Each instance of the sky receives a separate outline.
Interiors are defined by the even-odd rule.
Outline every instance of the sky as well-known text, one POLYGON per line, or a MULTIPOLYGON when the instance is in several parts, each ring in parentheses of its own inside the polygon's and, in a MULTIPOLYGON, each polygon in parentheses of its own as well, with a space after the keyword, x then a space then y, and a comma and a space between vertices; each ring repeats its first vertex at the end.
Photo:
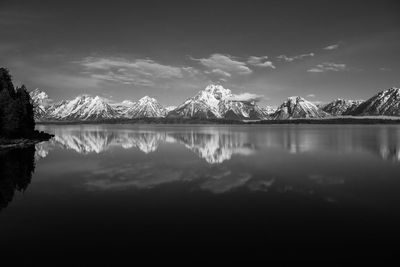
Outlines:
POLYGON ((211 83, 220 84, 242 98, 259 100, 261 105, 277 106, 290 96, 301 96, 316 103, 326 103, 336 98, 353 99, 367 99, 379 91, 393 87, 400 87, 400 2, 384 0, 374 1, 327 1, 323 0, 287 1, 215 1, 152 1, 96 1, 0 0, 0 66, 9 68, 17 85, 25 84, 29 89, 39 88, 47 92, 50 98, 56 101, 73 98, 81 94, 99 95, 116 102, 126 99, 137 100, 146 95, 156 98, 163 105, 178 105, 211 83))

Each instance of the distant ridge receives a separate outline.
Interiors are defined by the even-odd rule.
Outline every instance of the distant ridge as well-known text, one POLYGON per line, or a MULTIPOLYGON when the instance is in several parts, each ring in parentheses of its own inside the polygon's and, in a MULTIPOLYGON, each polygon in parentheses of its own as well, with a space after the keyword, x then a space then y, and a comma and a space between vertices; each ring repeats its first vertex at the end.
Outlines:
POLYGON ((364 116, 365 115, 377 115, 396 116, 400 116, 400 88, 393 87, 382 91, 372 97, 359 105, 351 114, 352 115, 364 116))
POLYGON ((286 119, 311 118, 324 118, 329 116, 329 114, 325 112, 312 103, 301 97, 297 96, 294 96, 289 98, 271 115, 274 120, 286 119))
POLYGON ((335 116, 346 115, 351 115, 358 106, 364 101, 362 100, 351 100, 337 99, 327 104, 322 107, 322 110, 330 114, 335 116))
POLYGON ((97 96, 82 95, 70 100, 63 100, 53 104, 44 91, 36 89, 30 93, 34 106, 35 121, 97 122, 133 119, 166 118, 165 122, 180 120, 214 120, 237 121, 276 120, 315 119, 323 119, 341 116, 400 116, 400 89, 395 87, 382 91, 365 101, 359 100, 353 100, 337 99, 323 106, 318 106, 302 97, 298 96, 290 97, 277 108, 267 106, 262 108, 254 101, 241 101, 235 100, 235 95, 229 90, 220 85, 211 84, 178 106, 163 107, 156 99, 148 96, 143 97, 136 102, 129 100, 125 100, 120 103, 111 103, 107 99, 97 96))

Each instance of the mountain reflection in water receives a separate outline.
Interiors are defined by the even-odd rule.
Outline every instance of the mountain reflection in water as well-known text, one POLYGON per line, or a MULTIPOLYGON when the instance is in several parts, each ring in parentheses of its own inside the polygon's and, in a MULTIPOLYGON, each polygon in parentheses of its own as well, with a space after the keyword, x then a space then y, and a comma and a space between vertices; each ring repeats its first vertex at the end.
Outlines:
POLYGON ((45 157, 54 146, 73 150, 79 154, 100 153, 106 151, 115 145, 127 149, 136 148, 145 153, 155 152, 162 143, 178 143, 183 145, 211 164, 221 163, 231 158, 233 154, 250 155, 255 149, 254 145, 250 144, 246 133, 236 132, 209 130, 200 131, 200 132, 195 131, 175 132, 154 130, 152 131, 147 130, 129 131, 117 131, 89 130, 81 131, 60 129, 55 131, 55 137, 49 143, 37 145, 38 153, 41 157, 45 157))
MULTIPOLYGON (((200 189, 218 193, 226 192, 239 188, 246 188, 252 191, 266 191, 273 190, 279 192, 294 191, 307 194, 317 192, 318 188, 344 184, 346 180, 358 178, 363 170, 358 169, 367 159, 371 166, 381 159, 385 161, 392 161, 396 163, 400 161, 400 132, 398 127, 384 126, 296 126, 248 127, 237 126, 112 126, 59 126, 42 128, 55 134, 55 138, 49 142, 38 144, 36 148, 36 159, 43 158, 56 151, 70 151, 70 157, 77 161, 75 166, 82 166, 85 185, 90 190, 120 189, 129 187, 142 188, 153 188, 160 185, 177 182, 190 184, 193 189, 200 189), (91 162, 90 158, 96 159, 100 163, 86 170, 86 162, 91 162), (343 166, 332 164, 332 161, 342 162, 343 166), (76 152, 85 157, 77 159, 76 152), (197 155, 196 161, 189 155, 197 155)), ((73 169, 75 164, 66 167, 73 169)))
POLYGON ((53 147, 73 150, 80 154, 101 153, 116 145, 125 149, 135 148, 145 153, 155 152, 162 143, 177 143, 183 145, 210 164, 219 164, 230 159, 235 154, 244 156, 253 154, 259 148, 282 148, 292 153, 300 153, 325 150, 343 153, 350 153, 360 151, 367 151, 377 155, 386 160, 400 161, 400 129, 395 127, 385 127, 379 128, 378 132, 370 133, 362 128, 332 128, 333 133, 328 131, 322 134, 318 129, 312 129, 292 127, 272 127, 265 135, 259 136, 250 131, 237 131, 228 127, 224 128, 211 126, 197 129, 184 129, 178 131, 169 128, 163 129, 156 128, 143 130, 139 129, 133 130, 124 129, 116 130, 104 129, 100 127, 88 127, 83 130, 77 127, 55 128, 54 133, 56 137, 48 143, 37 145, 37 156, 45 157, 53 147))
POLYGON ((352 253, 356 247, 371 248, 395 242, 399 237, 400 210, 399 179, 400 126, 396 125, 278 125, 271 126, 210 125, 46 125, 38 128, 56 135, 51 141, 38 144, 33 148, 0 152, 0 204, 4 209, 0 213, 0 244, 3 254, 8 255, 12 252, 42 256, 44 250, 50 254, 68 251, 59 259, 80 253, 85 255, 91 250, 90 260, 101 255, 131 256, 134 246, 150 251, 157 245, 162 249, 170 248, 173 255, 185 249, 196 251, 213 246, 218 253, 225 248, 231 256, 233 249, 241 249, 246 246, 254 253, 253 247, 260 249, 261 254, 267 251, 287 253, 289 245, 297 256, 307 255, 314 258, 321 251, 330 258, 340 249, 352 253))

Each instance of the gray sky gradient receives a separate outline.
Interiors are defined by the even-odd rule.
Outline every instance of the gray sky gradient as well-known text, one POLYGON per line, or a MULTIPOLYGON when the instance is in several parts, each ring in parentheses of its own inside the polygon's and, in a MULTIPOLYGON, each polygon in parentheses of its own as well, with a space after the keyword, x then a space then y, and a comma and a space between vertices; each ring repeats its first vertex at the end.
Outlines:
POLYGON ((289 96, 299 95, 316 102, 328 102, 335 98, 366 99, 378 91, 394 86, 400 87, 400 4, 396 1, 237 1, 121 1, 38 1, 0 0, 0 65, 10 69, 17 84, 25 83, 29 89, 42 88, 55 100, 68 99, 83 93, 102 96, 117 101, 128 99, 136 100, 145 95, 155 97, 164 105, 179 104, 211 82, 219 83, 239 94, 255 97, 263 96, 261 105, 278 105, 289 96))

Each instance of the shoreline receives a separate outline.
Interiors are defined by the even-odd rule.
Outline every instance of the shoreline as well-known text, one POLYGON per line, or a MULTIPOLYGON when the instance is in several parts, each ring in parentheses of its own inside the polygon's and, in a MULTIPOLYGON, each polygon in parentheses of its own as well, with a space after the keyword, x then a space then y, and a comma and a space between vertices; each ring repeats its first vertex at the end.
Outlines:
POLYGON ((386 116, 382 117, 367 116, 363 117, 336 117, 320 119, 313 119, 305 118, 293 119, 271 120, 237 120, 215 119, 186 119, 156 118, 134 119, 122 119, 91 121, 39 121, 35 123, 38 125, 62 125, 99 124, 171 124, 187 124, 191 125, 202 124, 202 125, 207 124, 222 125, 226 124, 249 125, 289 124, 400 124, 400 117, 392 117, 386 116))
POLYGON ((0 137, 0 150, 3 150, 17 148, 21 148, 34 145, 41 142, 45 141, 49 141, 50 139, 54 137, 54 135, 42 132, 36 131, 29 137, 10 138, 4 137, 0 137))
POLYGON ((0 139, 0 150, 10 149, 15 148, 22 148, 28 146, 35 145, 35 144, 48 140, 36 140, 23 138, 20 138, 16 139, 0 139))

